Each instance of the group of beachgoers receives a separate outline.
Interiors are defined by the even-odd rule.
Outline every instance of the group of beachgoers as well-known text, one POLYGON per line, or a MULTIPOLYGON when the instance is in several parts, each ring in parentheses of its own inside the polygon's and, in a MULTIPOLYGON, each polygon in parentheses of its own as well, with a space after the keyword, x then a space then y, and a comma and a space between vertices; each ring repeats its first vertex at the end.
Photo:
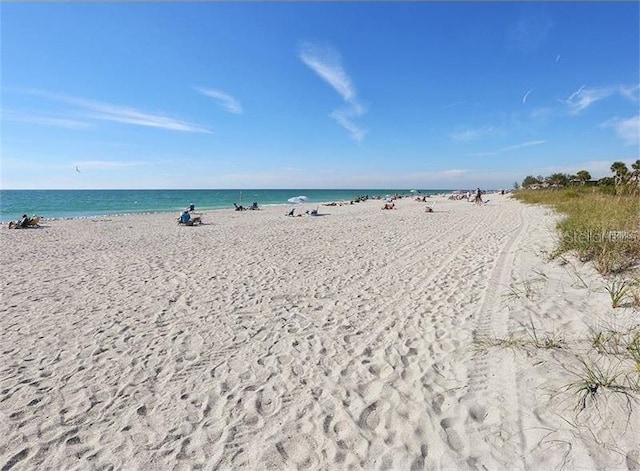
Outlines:
MULTIPOLYGON (((485 193, 479 188, 474 192, 469 191, 463 192, 455 192, 449 196, 449 200, 465 200, 479 206, 483 205, 485 202, 481 196, 485 193)), ((504 194, 504 191, 501 193, 504 194)))
MULTIPOLYGON (((199 225, 203 223, 202 219, 202 215, 195 215, 195 206, 192 202, 178 217, 178 224, 188 226, 199 225)), ((34 215, 30 218, 25 214, 17 221, 10 221, 8 228, 13 229, 39 227, 40 216, 34 215)), ((395 209, 395 200, 403 197, 400 194, 392 197, 386 197, 384 206, 381 209, 386 210, 395 209)), ((235 211, 254 210, 259 210, 258 202, 253 202, 251 206, 246 208, 241 205, 234 203, 235 211)), ((450 199, 466 199, 471 202, 471 192, 467 191, 466 195, 463 193, 456 193, 450 196, 450 199)), ((478 188, 475 193, 473 201, 475 205, 480 205, 484 204, 482 197, 483 192, 478 188)), ((366 201, 370 199, 369 195, 364 195, 358 197, 350 202, 350 204, 366 201)), ((304 215, 319 216, 317 207, 314 209, 305 211, 304 215)), ((296 208, 292 208, 285 216, 302 216, 301 213, 295 214, 296 208)), ((337 205, 336 203, 325 203, 324 206, 332 206, 337 205)), ((415 199, 426 202, 426 196, 415 199)), ((376 197, 374 195, 373 199, 383 199, 380 196, 376 197)))
MULTIPOLYGON (((195 204, 191 203, 185 210, 184 209, 178 218, 178 224, 180 225, 191 226, 203 224, 202 215, 200 214, 196 216, 195 213, 195 204)), ((234 203, 234 207, 235 211, 254 210, 259 210, 258 203, 254 201, 251 206, 246 208, 241 205, 234 203)))
MULTIPOLYGON (((180 225, 192 226, 202 224, 202 215, 194 216, 195 206, 196 205, 192 204, 182 212, 178 219, 180 225)), ((477 205, 482 205, 486 202, 481 198, 483 193, 481 189, 477 188, 473 195, 469 190, 465 193, 457 192, 451 195, 449 199, 461 200, 464 199, 477 205)), ((375 196, 370 199, 385 199, 385 203, 382 207, 383 210, 391 210, 396 209, 395 204, 395 200, 404 197, 400 195, 387 196, 385 197, 379 196, 375 196)), ((296 209, 294 206, 284 215, 290 217, 300 217, 304 214, 312 216, 319 216, 317 208, 296 214, 296 209)), ((233 202, 235 211, 258 210, 258 203, 254 201, 250 207, 244 207, 233 202)), ((352 204, 369 200, 369 195, 362 195, 348 203, 352 204)), ((426 202, 429 195, 415 197, 416 201, 426 202)), ((433 206, 426 207, 426 212, 433 212, 433 206)), ((324 206, 334 206, 338 203, 325 203, 324 206)))
POLYGON ((15 229, 32 228, 39 227, 40 217, 34 214, 30 219, 27 214, 23 214, 21 218, 17 221, 10 221, 8 228, 11 229, 15 229))
MULTIPOLYGON (((296 208, 294 207, 289 210, 285 215, 285 216, 290 217, 302 217, 304 213, 301 213, 295 214, 295 212, 296 208)), ((305 215, 314 216, 319 216, 318 207, 314 208, 316 209, 307 210, 304 212, 305 215)))
POLYGON ((254 210, 259 210, 258 203, 254 201, 250 207, 243 207, 242 205, 238 205, 238 204, 234 202, 234 205, 235 211, 254 210))

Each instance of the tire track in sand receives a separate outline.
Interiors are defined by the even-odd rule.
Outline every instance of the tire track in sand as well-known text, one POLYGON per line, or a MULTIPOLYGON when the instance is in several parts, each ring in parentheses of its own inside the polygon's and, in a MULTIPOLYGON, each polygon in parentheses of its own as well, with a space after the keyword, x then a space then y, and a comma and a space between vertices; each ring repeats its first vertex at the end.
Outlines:
MULTIPOLYGON (((477 455, 491 456, 495 461, 489 464, 477 463, 491 469, 502 469, 517 470, 526 468, 523 456, 525 444, 520 417, 514 423, 512 411, 520 411, 514 358, 512 352, 504 350, 477 351, 468 362, 469 380, 469 393, 465 399, 469 404, 470 415, 472 419, 469 433, 478 437, 470 441, 479 449, 477 455), (489 447, 488 454, 485 447, 489 447)), ((502 302, 501 290, 508 285, 511 278, 516 253, 522 245, 531 223, 525 206, 515 202, 517 206, 518 228, 506 244, 493 270, 487 289, 484 294, 476 315, 477 322, 474 332, 474 341, 491 338, 505 338, 509 332, 509 310, 502 302)))

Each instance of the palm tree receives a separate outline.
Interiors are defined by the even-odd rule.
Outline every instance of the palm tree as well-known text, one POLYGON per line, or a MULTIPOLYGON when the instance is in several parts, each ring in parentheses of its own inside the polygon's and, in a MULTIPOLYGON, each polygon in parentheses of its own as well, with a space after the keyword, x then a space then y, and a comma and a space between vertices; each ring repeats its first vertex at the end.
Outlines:
POLYGON ((640 189, 640 159, 638 159, 633 163, 631 165, 632 169, 631 176, 629 180, 631 182, 632 180, 635 184, 635 186, 634 193, 637 194, 640 189))
POLYGON ((543 183, 539 180, 540 179, 530 175, 527 176, 526 176, 522 183, 522 187, 524 188, 543 183))
POLYGON ((614 173, 615 179, 615 183, 616 187, 624 185, 628 180, 630 176, 629 171, 625 163, 620 161, 616 161, 611 165, 610 170, 614 173))
POLYGON ((561 173, 555 173, 546 178, 546 182, 551 186, 562 187, 566 186, 570 182, 570 178, 567 174, 561 173))
POLYGON ((584 185, 586 181, 587 181, 591 180, 591 176, 589 172, 585 170, 580 170, 582 171, 577 172, 576 176, 582 185, 584 185))
POLYGON ((640 185, 640 159, 637 159, 634 163, 630 164, 633 170, 631 174, 633 176, 636 181, 636 183, 640 185))

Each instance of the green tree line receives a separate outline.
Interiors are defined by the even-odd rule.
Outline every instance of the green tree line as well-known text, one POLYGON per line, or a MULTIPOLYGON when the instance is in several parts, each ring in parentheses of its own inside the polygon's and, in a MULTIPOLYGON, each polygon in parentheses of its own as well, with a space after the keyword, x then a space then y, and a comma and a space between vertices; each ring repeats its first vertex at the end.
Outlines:
POLYGON ((565 187, 571 185, 585 185, 587 182, 606 187, 615 187, 615 193, 638 193, 640 190, 640 159, 637 159, 631 166, 631 171, 624 162, 619 161, 613 162, 610 168, 613 175, 599 179, 597 182, 592 182, 591 174, 586 170, 581 170, 574 175, 563 173, 554 173, 548 176, 535 176, 529 175, 525 177, 521 184, 516 182, 514 185, 515 189, 521 187, 525 189, 535 187, 565 187))

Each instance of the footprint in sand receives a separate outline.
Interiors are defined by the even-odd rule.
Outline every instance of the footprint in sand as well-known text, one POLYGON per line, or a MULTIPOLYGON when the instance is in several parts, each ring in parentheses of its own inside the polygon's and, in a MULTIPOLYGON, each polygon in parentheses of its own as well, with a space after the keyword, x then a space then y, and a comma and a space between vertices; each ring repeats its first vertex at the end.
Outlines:
POLYGON ((462 453, 465 447, 465 443, 462 438, 460 434, 454 428, 454 419, 448 418, 444 418, 440 423, 446 435, 446 441, 450 448, 457 452, 462 453))
POLYGON ((640 471, 640 450, 631 450, 626 456, 626 465, 629 471, 640 471))
POLYGON ((198 334, 186 334, 179 339, 178 347, 180 351, 183 355, 185 360, 190 361, 197 359, 201 352, 204 342, 202 336, 198 334))
POLYGON ((257 392, 256 405, 256 409, 259 414, 263 416, 270 416, 278 412, 282 406, 282 402, 281 398, 271 387, 267 386, 257 392))
POLYGON ((365 408, 358 419, 358 423, 360 427, 370 430, 374 430, 381 424, 381 419, 379 407, 380 405, 378 401, 376 401, 365 408))
POLYGON ((275 445, 276 449, 284 462, 292 462, 296 464, 299 469, 314 469, 319 462, 318 457, 315 452, 316 445, 313 439, 307 436, 297 436, 285 441, 279 442, 275 445))
POLYGON ((480 423, 484 421, 488 415, 488 411, 487 408, 479 404, 473 404, 469 409, 469 414, 471 418, 475 421, 480 423))
POLYGON ((384 379, 391 375, 394 371, 392 366, 385 362, 386 363, 372 363, 369 367, 369 372, 380 379, 384 379))
POLYGON ((3 471, 8 471, 18 463, 23 460, 28 456, 30 452, 30 448, 26 448, 11 457, 4 465, 1 469, 3 471))

